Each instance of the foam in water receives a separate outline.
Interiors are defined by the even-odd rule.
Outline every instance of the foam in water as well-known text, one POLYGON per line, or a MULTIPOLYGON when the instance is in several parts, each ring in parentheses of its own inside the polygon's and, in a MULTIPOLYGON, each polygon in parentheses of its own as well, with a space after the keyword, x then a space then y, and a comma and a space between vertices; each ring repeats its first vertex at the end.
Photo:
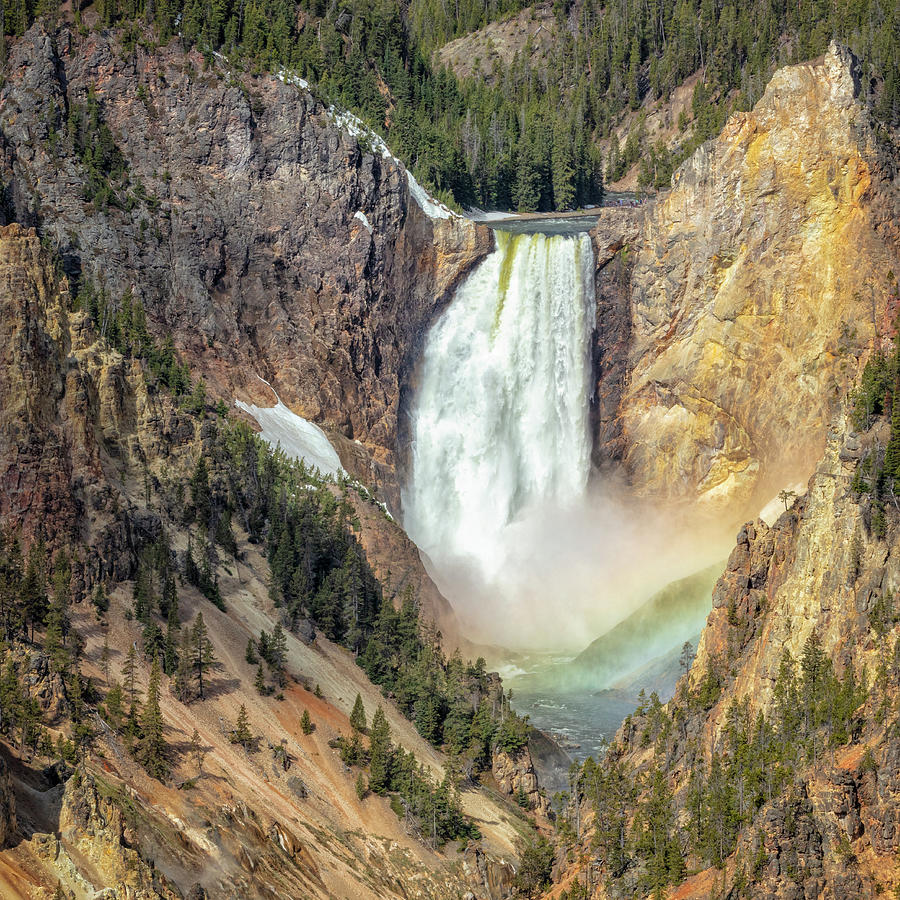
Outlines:
POLYGON ((497 248, 462 282, 450 307, 434 326, 427 339, 412 420, 411 475, 403 498, 405 528, 439 571, 465 565, 487 583, 509 581, 509 567, 528 557, 540 566, 540 529, 522 528, 529 515, 550 506, 562 510, 583 498, 589 472, 590 337, 594 322, 593 257, 589 236, 497 233, 497 248))

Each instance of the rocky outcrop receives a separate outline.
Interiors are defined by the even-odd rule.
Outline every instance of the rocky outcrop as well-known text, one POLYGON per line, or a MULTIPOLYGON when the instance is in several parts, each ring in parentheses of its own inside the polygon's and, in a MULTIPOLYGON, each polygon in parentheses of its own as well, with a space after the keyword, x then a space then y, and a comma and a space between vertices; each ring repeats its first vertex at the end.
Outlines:
POLYGON ((50 865, 62 884, 68 885, 76 891, 78 896, 88 896, 112 900, 126 897, 130 900, 179 900, 180 894, 168 884, 164 876, 144 859, 138 850, 130 846, 125 836, 126 830, 122 810, 112 799, 99 791, 97 783, 92 776, 76 772, 69 780, 63 793, 58 835, 34 835, 33 842, 38 857, 50 865))
MULTIPOLYGON (((856 462, 840 459, 847 425, 843 419, 832 427, 825 453, 809 483, 808 493, 791 507, 770 530, 761 520, 743 527, 724 574, 714 589, 712 610, 700 641, 690 679, 696 683, 709 666, 725 660, 739 660, 733 687, 734 697, 751 696, 757 708, 767 709, 785 648, 797 659, 814 629, 825 651, 845 665, 852 659, 859 669, 873 663, 872 646, 859 638, 869 630, 867 614, 878 597, 900 588, 900 558, 893 548, 867 536, 861 507, 849 488, 856 462), (857 573, 862 563, 853 557, 865 555, 867 565, 857 573)), ((725 714, 724 706, 711 720, 718 722, 725 714)))
POLYGON ((367 558, 377 577, 399 604, 406 591, 411 591, 418 603, 424 619, 441 631, 446 648, 454 647, 461 639, 459 623, 453 610, 425 569, 417 548, 398 524, 373 500, 366 500, 353 491, 349 497, 361 525, 359 537, 367 558))
POLYGON ((591 400, 591 421, 593 436, 592 461, 596 470, 606 472, 617 467, 626 451, 620 409, 627 388, 632 332, 631 309, 628 301, 633 265, 633 249, 641 234, 643 215, 640 209, 611 207, 603 210, 591 234, 595 257, 596 324, 592 344, 592 369, 596 385, 591 400))
POLYGON ((82 35, 65 27, 49 35, 39 23, 11 47, 9 73, 0 92, 0 171, 12 217, 37 227, 62 256, 67 274, 102 284, 114 300, 130 288, 143 303, 157 333, 167 335, 229 404, 237 394, 271 405, 271 394, 256 376, 267 379, 294 411, 322 425, 333 436, 347 468, 370 484, 380 485, 395 508, 402 410, 423 334, 460 276, 492 246, 489 230, 460 218, 430 219, 412 198, 403 166, 355 137, 304 88, 272 76, 254 77, 234 72, 218 60, 208 66, 200 54, 183 52, 176 41, 150 53, 139 43, 124 46, 113 31, 82 35), (127 167, 127 184, 114 186, 116 200, 109 205, 85 201, 86 171, 67 133, 70 112, 85 105, 92 89, 127 167))
MULTIPOLYGON (((811 750, 793 766, 787 787, 765 802, 741 830, 735 853, 725 866, 723 878, 730 887, 743 878, 754 897, 778 900, 785 898, 828 897, 843 900, 877 894, 877 884, 896 884, 895 859, 900 842, 900 780, 897 776, 900 737, 891 723, 900 699, 896 686, 900 625, 894 599, 900 586, 896 510, 890 508, 883 537, 870 528, 870 499, 851 489, 859 448, 867 452, 885 436, 879 424, 864 436, 853 433, 842 414, 829 427, 824 454, 803 496, 791 504, 772 527, 761 521, 747 523, 740 531, 726 567, 713 592, 713 605, 692 667, 664 712, 673 727, 654 750, 650 738, 654 713, 643 708, 627 719, 617 736, 610 755, 635 784, 655 766, 664 765, 680 823, 689 821, 690 786, 698 773, 709 772, 714 758, 732 760, 729 731, 742 715, 751 723, 760 715, 779 728, 776 686, 787 650, 795 662, 804 659, 808 646, 818 647, 838 677, 848 679, 848 672, 867 673, 865 691, 856 698, 846 737, 831 741, 819 733, 822 750, 811 750), (716 679, 715 692, 707 691, 710 678, 716 679)), ((677 897, 708 897, 709 883, 699 876, 678 888, 677 897)))
MULTIPOLYGON (((100 580, 115 581, 131 577, 136 560, 136 547, 159 534, 160 518, 150 511, 137 509, 121 492, 122 481, 131 471, 144 469, 149 458, 172 462, 194 438, 193 425, 183 416, 178 417, 171 397, 151 393, 139 363, 127 360, 100 342, 84 311, 73 311, 68 279, 57 272, 52 259, 34 230, 14 224, 0 228, 0 326, 4 335, 0 349, 0 478, 5 488, 0 494, 0 518, 19 529, 27 544, 40 531, 52 548, 70 541, 87 543, 87 555, 73 561, 73 590, 76 603, 100 580)), ((38 669, 35 659, 28 677, 34 683, 59 677, 38 669)), ((53 703, 60 690, 49 683, 40 690, 43 705, 53 703)))
POLYGON ((616 290, 608 289, 608 275, 598 281, 598 414, 595 418, 595 442, 601 463, 610 456, 624 463, 633 486, 641 493, 669 499, 699 499, 708 508, 750 512, 757 499, 766 500, 789 480, 805 480, 824 446, 825 426, 856 376, 860 351, 871 344, 887 301, 887 272, 898 269, 898 195, 892 184, 895 163, 868 128, 855 62, 848 52, 833 45, 822 59, 778 71, 753 111, 733 115, 719 137, 705 144, 674 174, 672 188, 644 210, 638 236, 632 237, 632 220, 600 220, 594 244, 615 247, 615 230, 621 235, 616 290), (618 400, 615 422, 609 407, 618 400), (627 365, 621 360, 627 342, 627 365))
POLYGON ((495 747, 492 758, 492 774, 501 792, 512 797, 540 815, 546 816, 549 808, 546 798, 539 790, 538 778, 530 750, 527 746, 514 755, 495 747))

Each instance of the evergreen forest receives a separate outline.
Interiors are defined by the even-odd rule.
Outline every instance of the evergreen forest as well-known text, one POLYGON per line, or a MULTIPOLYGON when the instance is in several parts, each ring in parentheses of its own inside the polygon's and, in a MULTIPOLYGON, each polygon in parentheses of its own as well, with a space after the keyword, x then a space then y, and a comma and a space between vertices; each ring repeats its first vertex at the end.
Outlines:
MULTIPOLYGON (((643 187, 664 188, 674 169, 700 143, 718 132, 730 112, 753 106, 776 67, 822 54, 832 37, 848 45, 862 60, 865 89, 877 120, 889 128, 900 124, 900 0, 750 0, 744 3, 721 0, 553 0, 555 36, 543 65, 533 65, 529 42, 505 66, 498 61, 492 79, 479 75, 461 79, 436 65, 434 51, 447 41, 523 9, 522 0, 465 0, 451 5, 433 0, 337 0, 98 0, 89 7, 74 6, 77 21, 122 28, 124 43, 180 40, 203 51, 211 63, 213 51, 224 54, 232 64, 254 71, 287 69, 306 79, 325 102, 345 107, 361 117, 441 200, 462 205, 525 211, 567 209, 602 202, 604 180, 616 181, 639 160, 643 187), (680 116, 675 144, 651 143, 644 133, 641 112, 649 102, 662 99, 696 72, 690 115, 680 116), (627 113, 633 113, 627 134, 617 134, 627 113), (599 143, 610 146, 604 160, 599 143)), ((59 13, 57 0, 3 0, 3 31, 10 36, 20 35, 39 16, 54 17, 59 13)))

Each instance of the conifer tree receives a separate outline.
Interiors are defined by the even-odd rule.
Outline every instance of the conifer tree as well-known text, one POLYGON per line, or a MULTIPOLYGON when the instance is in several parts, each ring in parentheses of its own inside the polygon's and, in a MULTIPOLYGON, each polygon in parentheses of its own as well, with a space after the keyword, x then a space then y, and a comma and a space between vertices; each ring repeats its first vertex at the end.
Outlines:
POLYGON ((179 661, 178 650, 181 628, 178 616, 178 602, 176 596, 168 608, 168 620, 163 652, 164 671, 166 675, 171 676, 175 673, 179 661))
POLYGON ((267 693, 267 687, 262 663, 260 661, 254 681, 254 685, 259 694, 264 695, 267 693))
POLYGON ((185 628, 181 633, 181 642, 175 671, 173 688, 176 696, 181 702, 186 703, 191 699, 191 684, 193 673, 193 665, 191 632, 185 628))
POLYGON ((374 793, 384 794, 390 789, 391 783, 393 756, 390 727, 380 704, 373 717, 370 738, 370 774, 369 787, 374 793))
POLYGON ((191 657, 193 670, 198 686, 198 694, 201 699, 205 698, 204 677, 216 662, 214 653, 201 612, 198 611, 191 633, 191 657))
POLYGON ((132 709, 137 705, 137 687, 136 683, 137 671, 137 658, 134 643, 129 647, 122 673, 126 689, 128 693, 129 704, 132 709))
POLYGON ((47 610, 45 621, 45 648, 53 669, 64 677, 68 677, 72 661, 65 644, 70 625, 68 616, 69 596, 71 581, 71 567, 68 555, 62 550, 55 559, 52 597, 47 610))
POLYGON ((310 735, 316 727, 313 725, 308 709, 304 709, 300 722, 302 732, 306 735, 310 735))
POLYGON ((108 691, 105 700, 106 719, 114 732, 118 732, 121 727, 125 712, 124 692, 119 682, 114 680, 112 685, 108 691))
POLYGON ((158 659, 153 661, 147 692, 147 697, 141 717, 141 733, 138 743, 136 755, 138 760, 152 777, 162 780, 167 776, 169 770, 168 759, 168 747, 165 741, 163 731, 164 727, 160 704, 160 692, 161 670, 158 659))
POLYGON ((241 704, 234 728, 231 735, 231 742, 240 745, 248 750, 254 739, 249 724, 249 718, 245 706, 241 704))
POLYGON ((91 602, 94 607, 96 618, 98 622, 103 622, 109 609, 109 598, 102 584, 98 583, 91 597, 91 602))
POLYGON ((8 655, 0 681, 0 731, 11 735, 17 722, 17 715, 20 704, 20 686, 13 656, 8 655))
POLYGON ((357 693, 353 708, 350 715, 349 721, 352 728, 356 731, 364 734, 366 730, 366 717, 363 702, 359 693, 357 693))
POLYGON ((287 656, 287 642, 285 633, 280 623, 275 623, 269 645, 269 657, 272 668, 280 684, 284 685, 284 672, 287 656))

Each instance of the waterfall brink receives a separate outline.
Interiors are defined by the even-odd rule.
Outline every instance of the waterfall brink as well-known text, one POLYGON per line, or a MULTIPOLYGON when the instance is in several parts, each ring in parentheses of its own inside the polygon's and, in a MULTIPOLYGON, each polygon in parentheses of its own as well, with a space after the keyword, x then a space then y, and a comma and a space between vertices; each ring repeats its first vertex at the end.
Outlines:
POLYGON ((541 567, 541 528, 529 527, 524 546, 521 525, 549 506, 561 510, 582 500, 589 473, 590 338, 594 321, 593 252, 588 235, 515 234, 496 231, 497 248, 475 268, 458 289, 453 302, 428 335, 412 418, 411 474, 403 498, 405 527, 436 568, 439 584, 452 567, 464 567, 485 585, 509 583, 509 567, 515 565, 520 578, 523 557, 541 567))

